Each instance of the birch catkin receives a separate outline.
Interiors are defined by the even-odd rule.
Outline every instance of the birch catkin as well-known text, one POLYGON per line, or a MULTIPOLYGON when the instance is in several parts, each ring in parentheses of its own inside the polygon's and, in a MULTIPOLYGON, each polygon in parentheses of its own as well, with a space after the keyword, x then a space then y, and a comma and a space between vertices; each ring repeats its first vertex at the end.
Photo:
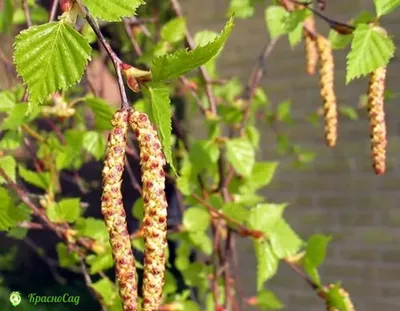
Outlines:
POLYGON ((334 61, 332 53, 331 43, 325 38, 321 36, 317 36, 317 44, 320 60, 320 80, 321 94, 323 101, 323 106, 325 122, 325 139, 328 146, 331 147, 335 146, 337 139, 338 116, 337 111, 336 96, 334 90, 334 61))
POLYGON ((384 66, 373 71, 370 76, 368 95, 368 108, 370 128, 371 144, 373 167, 376 174, 380 175, 384 174, 386 167, 386 148, 387 144, 385 119, 384 104, 385 76, 386 78, 386 67, 384 66))
POLYGON ((113 127, 109 135, 105 160, 102 174, 103 178, 103 190, 101 207, 107 229, 109 233, 113 256, 115 264, 116 274, 120 294, 124 311, 137 311, 137 282, 136 269, 126 222, 126 214, 123 205, 122 194, 120 189, 125 157, 126 138, 128 123, 129 110, 120 110, 115 113, 111 122, 113 127))
POLYGON ((308 75, 313 75, 315 74, 319 56, 318 54, 318 50, 316 41, 314 37, 306 30, 309 29, 315 32, 315 21, 313 16, 308 18, 304 21, 304 33, 305 39, 306 61, 306 68, 308 75))
POLYGON ((140 160, 142 175, 144 209, 143 232, 145 242, 144 259, 143 294, 143 311, 154 311, 159 310, 162 298, 162 290, 164 283, 164 278, 167 243, 167 202, 165 192, 165 172, 163 167, 166 164, 164 155, 161 148, 161 144, 155 127, 153 127, 147 115, 136 111, 132 111, 129 118, 129 122, 137 137, 140 147, 140 160))

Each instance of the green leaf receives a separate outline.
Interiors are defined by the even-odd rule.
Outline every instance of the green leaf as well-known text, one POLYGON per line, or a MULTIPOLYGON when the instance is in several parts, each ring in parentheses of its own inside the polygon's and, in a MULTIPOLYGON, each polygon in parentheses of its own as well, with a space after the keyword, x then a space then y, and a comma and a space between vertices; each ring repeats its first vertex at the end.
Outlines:
POLYGON ((165 283, 163 287, 163 294, 165 295, 172 294, 176 293, 178 288, 177 286, 177 282, 174 275, 168 270, 166 270, 165 273, 165 283))
POLYGON ((50 184, 50 174, 49 172, 45 172, 37 173, 24 168, 21 164, 18 167, 18 171, 21 178, 26 182, 44 190, 48 189, 48 188, 50 184))
POLYGON ((283 18, 285 32, 291 32, 295 30, 299 25, 302 26, 302 22, 307 18, 313 14, 308 10, 306 9, 302 9, 300 10, 295 10, 285 15, 284 20, 283 18))
POLYGON ((374 0, 375 8, 376 8, 377 16, 380 17, 389 13, 396 9, 399 5, 400 7, 400 0, 374 0))
POLYGON ((306 253, 306 257, 309 261, 314 267, 318 267, 319 266, 324 262, 326 254, 326 250, 329 242, 331 241, 331 237, 323 235, 317 234, 310 237, 307 242, 306 253))
POLYGON ((359 24, 354 32, 350 51, 347 57, 347 66, 346 83, 348 83, 355 78, 366 75, 378 68, 386 65, 393 56, 395 51, 395 47, 393 42, 389 36, 385 32, 382 28, 375 26, 369 26, 365 24, 359 24))
POLYGON ((104 99, 97 97, 87 97, 84 99, 86 106, 88 106, 93 111, 95 120, 95 128, 100 131, 112 129, 111 120, 115 111, 104 99))
POLYGON ((140 221, 142 221, 144 216, 144 204, 143 199, 141 196, 140 198, 136 200, 132 208, 132 213, 135 218, 140 221))
POLYGON ((334 30, 330 30, 328 39, 331 43, 332 47, 332 49, 344 49, 351 41, 353 37, 353 35, 352 34, 346 35, 340 34, 336 31, 334 30))
POLYGON ((301 41, 303 36, 303 26, 300 22, 295 29, 288 34, 288 37, 290 45, 293 48, 297 46, 301 41))
POLYGON ((16 101, 15 94, 9 90, 4 90, 0 92, 0 112, 7 112, 11 111, 16 104, 16 101))
POLYGON ((105 152, 106 146, 106 142, 103 133, 99 132, 92 131, 88 131, 84 133, 83 140, 83 145, 86 150, 92 155, 93 155, 96 160, 99 160, 103 158, 105 152))
POLYGON ((258 230, 268 233, 272 230, 274 230, 275 226, 279 223, 282 218, 283 212, 287 205, 287 204, 259 204, 250 210, 250 216, 249 214, 248 224, 251 229, 258 230))
POLYGON ((4 0, 3 3, 3 9, 0 13, 0 33, 7 33, 12 25, 12 23, 14 11, 13 1, 11 0, 4 0))
POLYGON ((190 159, 193 166, 196 172, 200 172, 202 169, 206 169, 212 167, 212 165, 216 163, 219 157, 220 151, 218 145, 213 141, 202 140, 198 140, 191 145, 190 152, 190 159))
POLYGON ((78 230, 78 235, 84 237, 88 237, 92 238, 101 242, 107 242, 109 239, 108 231, 107 230, 104 221, 99 219, 89 217, 87 218, 79 218, 75 224, 75 228, 78 230))
POLYGON ((255 151, 251 143, 247 139, 243 138, 237 138, 226 141, 226 155, 229 162, 237 172, 245 177, 249 177, 253 169, 255 161, 255 151))
POLYGON ((257 296, 257 305, 262 308, 264 308, 268 310, 280 310, 284 308, 283 304, 272 291, 264 290, 260 292, 259 292, 257 296))
POLYGON ((201 207, 190 207, 184 211, 183 218, 183 224, 186 230, 191 231, 189 232, 204 231, 209 227, 210 221, 210 217, 209 212, 205 209, 201 207))
POLYGON ((63 243, 57 243, 56 248, 57 253, 58 257, 59 265, 64 268, 74 266, 78 263, 79 263, 79 258, 78 254, 69 251, 68 247, 63 243))
POLYGON ((274 5, 266 8, 265 13, 265 19, 266 23, 271 39, 274 39, 286 33, 285 24, 284 20, 288 15, 289 14, 283 7, 274 5))
POLYGON ((190 241, 192 245, 202 252, 207 255, 211 255, 212 253, 212 242, 210 238, 205 231, 196 231, 194 232, 189 232, 188 236, 190 241))
POLYGON ((36 106, 44 101, 48 95, 58 90, 66 90, 80 80, 91 55, 91 47, 83 36, 68 24, 61 21, 48 23, 38 26, 34 26, 22 31, 15 39, 14 57, 14 61, 18 73, 28 87, 30 103, 36 106))
POLYGON ((314 264, 310 262, 308 258, 304 258, 303 262, 303 266, 305 271, 316 284, 320 285, 321 283, 320 277, 319 273, 317 269, 314 264))
POLYGON ((244 222, 248 220, 250 214, 249 210, 242 206, 242 205, 235 202, 228 202, 230 203, 225 203, 222 208, 224 214, 230 218, 232 218, 240 222, 244 222))
POLYGON ((242 187, 249 188, 255 190, 257 190, 263 187, 269 185, 272 180, 274 176, 277 166, 278 166, 278 162, 258 162, 254 164, 254 166, 251 175, 247 178, 245 183, 242 187))
POLYGON ((163 81, 178 77, 206 63, 216 55, 221 50, 233 27, 234 23, 234 19, 230 18, 226 24, 224 29, 221 33, 221 35, 205 46, 198 47, 191 51, 185 50, 178 50, 172 54, 166 55, 156 58, 153 62, 151 69, 153 81, 163 81))
POLYGON ((83 0, 84 4, 88 7, 89 11, 92 15, 97 17, 106 21, 121 21, 121 17, 129 17, 135 15, 137 9, 140 5, 144 4, 144 0, 115 0, 111 1, 105 0, 83 0))
POLYGON ((269 243, 266 241, 255 240, 254 243, 255 251, 257 262, 257 291, 260 291, 263 287, 264 283, 275 275, 277 271, 279 263, 279 260, 274 253, 269 243))
POLYGON ((79 217, 81 213, 80 202, 80 198, 71 198, 67 199, 64 199, 59 202, 53 204, 46 209, 46 214, 49 219, 53 222, 58 223, 68 222, 72 222, 76 221, 79 217))
POLYGON ((274 228, 269 232, 270 241, 273 249, 278 258, 284 258, 296 254, 304 242, 300 238, 293 230, 286 222, 282 217, 276 224, 274 228))
POLYGON ((171 137, 171 133, 172 129, 171 124, 171 112, 170 103, 169 92, 168 88, 164 85, 160 83, 147 83, 143 89, 143 93, 147 104, 149 107, 149 117, 153 124, 157 125, 157 130, 162 144, 164 153, 167 161, 175 172, 175 168, 173 162, 171 148, 172 144, 171 137))
POLYGON ((234 14, 236 17, 244 19, 250 17, 254 15, 254 4, 252 0, 231 0, 229 8, 227 13, 229 17, 230 16, 234 14))
POLYGON ((342 105, 340 106, 339 107, 339 112, 347 117, 351 120, 353 120, 353 121, 358 119, 358 114, 355 108, 350 106, 342 105))
POLYGON ((98 255, 91 254, 87 256, 86 261, 90 266, 89 274, 95 274, 101 271, 107 270, 108 269, 114 266, 114 263, 111 251, 105 253, 104 254, 98 255))
POLYGON ((28 109, 28 104, 22 103, 20 103, 11 108, 12 109, 8 111, 8 116, 2 123, 0 127, 0 129, 4 130, 8 129, 10 130, 14 130, 18 128, 21 125, 25 123, 32 118, 26 116, 25 114, 28 109))
POLYGON ((6 231, 13 227, 15 227, 19 222, 27 220, 30 218, 31 211, 24 205, 20 205, 16 207, 8 193, 6 189, 0 187, 0 231, 6 231))
MULTIPOLYGON (((115 305, 120 302, 119 297, 117 286, 107 278, 103 278, 98 281, 91 284, 89 286, 95 290, 95 291, 100 297, 102 303, 109 308, 115 305)), ((121 309, 121 305, 119 305, 120 311, 121 309)))
POLYGON ((289 124, 292 122, 291 115, 291 106, 292 104, 290 100, 287 100, 282 102, 278 105, 277 110, 276 116, 279 121, 282 121, 289 124))
POLYGON ((186 22, 184 18, 182 17, 177 17, 172 19, 162 26, 160 34, 162 39, 169 42, 174 43, 184 39, 185 35, 186 26, 186 22))
MULTIPOLYGON (((9 156, 6 156, 0 157, 0 167, 4 172, 11 180, 15 182, 16 180, 16 163, 15 159, 11 156, 7 155, 9 156)), ((0 185, 4 184, 6 182, 2 176, 0 176, 0 185)))
POLYGON ((255 126, 249 125, 248 125, 245 130, 245 133, 247 138, 251 143, 255 149, 257 149, 259 148, 260 140, 260 135, 259 131, 255 126))
POLYGON ((8 131, 3 137, 0 142, 0 150, 14 150, 18 148, 22 145, 22 141, 23 137, 21 132, 17 131, 8 131))

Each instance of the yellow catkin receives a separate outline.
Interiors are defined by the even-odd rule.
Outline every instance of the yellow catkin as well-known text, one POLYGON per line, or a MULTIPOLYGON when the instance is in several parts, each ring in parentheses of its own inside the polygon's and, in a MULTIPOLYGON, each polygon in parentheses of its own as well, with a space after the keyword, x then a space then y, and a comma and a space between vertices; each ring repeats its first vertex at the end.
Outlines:
POLYGON ((107 149, 102 173, 103 181, 103 190, 101 206, 102 212, 109 235, 113 258, 115 263, 116 275, 123 308, 124 311, 137 311, 137 279, 135 263, 132 251, 131 244, 126 221, 126 214, 123 205, 121 187, 122 174, 124 170, 124 164, 129 110, 119 110, 114 115, 111 123, 113 127, 108 138, 107 149))
POLYGON ((368 91, 368 108, 370 128, 371 144, 373 167, 376 174, 380 175, 384 174, 386 167, 386 148, 387 144, 385 119, 384 104, 385 76, 386 78, 386 67, 381 67, 371 72, 368 91))
MULTIPOLYGON (((344 299, 344 303, 346 306, 346 310, 351 311, 356 311, 356 310, 347 291, 346 291, 342 288, 339 289, 339 293, 344 299)), ((327 303, 327 311, 341 311, 329 305, 329 303, 327 303)), ((335 286, 334 284, 330 284, 324 289, 328 291, 331 289, 335 286)))
POLYGON ((315 21, 313 16, 308 18, 304 21, 304 31, 303 29, 305 39, 306 63, 306 68, 308 75, 313 75, 315 74, 319 56, 318 51, 317 44, 315 38, 305 29, 309 29, 315 32, 315 21))
POLYGON ((142 175, 144 209, 143 232, 145 242, 144 259, 143 294, 143 311, 157 311, 162 301, 162 290, 164 283, 165 266, 167 245, 167 201, 165 193, 165 176, 164 165, 166 164, 160 141, 156 129, 151 123, 147 115, 133 110, 130 115, 129 122, 138 140, 140 148, 140 160, 142 175))
POLYGON ((321 36, 317 36, 317 44, 320 60, 320 80, 321 94, 323 101, 323 106, 325 122, 325 139, 328 146, 331 147, 335 146, 337 139, 338 118, 336 98, 334 87, 334 61, 332 52, 331 43, 325 38, 321 36))

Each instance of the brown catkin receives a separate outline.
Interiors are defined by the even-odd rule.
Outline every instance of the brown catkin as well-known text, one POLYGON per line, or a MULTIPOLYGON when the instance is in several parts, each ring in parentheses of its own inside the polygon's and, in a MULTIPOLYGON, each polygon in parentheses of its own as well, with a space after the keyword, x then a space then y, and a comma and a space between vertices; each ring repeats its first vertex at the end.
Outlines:
POLYGON ((320 60, 320 80, 321 94, 323 101, 323 106, 325 122, 325 139, 328 146, 331 147, 335 146, 337 139, 338 118, 336 98, 334 87, 334 61, 332 52, 331 43, 327 39, 322 36, 317 36, 317 44, 320 60))
POLYGON ((129 110, 120 110, 115 113, 111 122, 113 127, 108 138, 107 148, 102 175, 103 177, 103 190, 101 207, 105 222, 109 235, 113 258, 115 263, 116 275, 123 307, 124 311, 137 311, 137 279, 135 263, 132 251, 131 244, 126 221, 126 214, 123 205, 121 187, 122 174, 124 170, 126 139, 128 124, 129 110))
POLYGON ((386 67, 384 66, 373 71, 370 76, 368 92, 368 108, 370 128, 371 144, 373 167, 376 174, 380 175, 384 174, 386 167, 386 148, 387 144, 385 119, 384 104, 385 76, 386 78, 386 67))
POLYGON ((313 16, 311 16, 304 21, 304 30, 303 30, 305 38, 306 61, 306 68, 308 75, 314 75, 316 71, 316 69, 318 62, 318 57, 319 59, 317 44, 315 39, 306 29, 306 28, 311 30, 315 32, 315 21, 313 16))
MULTIPOLYGON (((344 303, 346 306, 346 310, 351 311, 355 311, 355 308, 353 304, 347 291, 346 291, 342 288, 339 289, 339 293, 344 299, 344 303)), ((333 307, 329 305, 329 302, 327 302, 327 311, 339 311, 338 309, 333 307)), ((329 284, 325 289, 328 291, 334 287, 336 285, 332 284, 329 284)))
POLYGON ((144 259, 143 294, 143 311, 154 311, 158 310, 162 300, 162 290, 164 283, 164 278, 167 244, 167 201, 165 193, 165 175, 164 166, 166 163, 156 128, 152 125, 147 115, 133 110, 130 115, 129 122, 138 139, 140 147, 140 160, 142 175, 144 209, 143 232, 145 242, 144 259))

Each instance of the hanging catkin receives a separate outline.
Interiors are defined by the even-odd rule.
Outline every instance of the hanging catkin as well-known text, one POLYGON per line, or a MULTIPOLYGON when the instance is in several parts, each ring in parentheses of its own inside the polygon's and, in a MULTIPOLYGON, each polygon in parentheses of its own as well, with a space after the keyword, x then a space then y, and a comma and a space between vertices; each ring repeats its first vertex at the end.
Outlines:
POLYGON ((137 311, 137 279, 135 263, 132 251, 131 244, 126 222, 126 214, 123 205, 121 190, 121 182, 124 165, 126 142, 126 137, 128 126, 128 122, 129 110, 120 110, 115 113, 111 122, 113 127, 109 135, 106 154, 102 173, 103 183, 103 190, 101 206, 102 212, 109 235, 115 266, 118 285, 124 311, 137 311))
POLYGON ((308 29, 315 32, 315 21, 313 16, 311 16, 304 21, 304 28, 303 30, 305 39, 306 63, 306 68, 308 75, 313 75, 315 74, 319 56, 318 51, 317 44, 315 39, 310 33, 307 29, 308 29))
POLYGON ((331 147, 335 146, 337 139, 338 115, 337 111, 336 96, 334 90, 334 61, 332 53, 331 43, 325 38, 321 36, 317 36, 317 44, 320 60, 320 82, 321 94, 323 101, 323 106, 325 122, 325 139, 328 146, 331 147))
POLYGON ((165 192, 165 176, 164 165, 166 164, 164 155, 161 148, 161 144, 156 129, 151 123, 147 115, 136 111, 132 111, 129 118, 129 122, 137 137, 140 147, 140 160, 142 175, 144 209, 143 232, 145 242, 144 259, 143 294, 143 311, 154 311, 159 310, 162 298, 162 290, 164 283, 164 278, 167 243, 167 202, 165 192))
POLYGON ((387 144, 384 105, 384 93, 385 87, 386 67, 384 66, 373 71, 370 76, 368 92, 368 108, 370 128, 371 144, 373 167, 376 174, 380 175, 384 174, 386 167, 386 148, 387 144))

